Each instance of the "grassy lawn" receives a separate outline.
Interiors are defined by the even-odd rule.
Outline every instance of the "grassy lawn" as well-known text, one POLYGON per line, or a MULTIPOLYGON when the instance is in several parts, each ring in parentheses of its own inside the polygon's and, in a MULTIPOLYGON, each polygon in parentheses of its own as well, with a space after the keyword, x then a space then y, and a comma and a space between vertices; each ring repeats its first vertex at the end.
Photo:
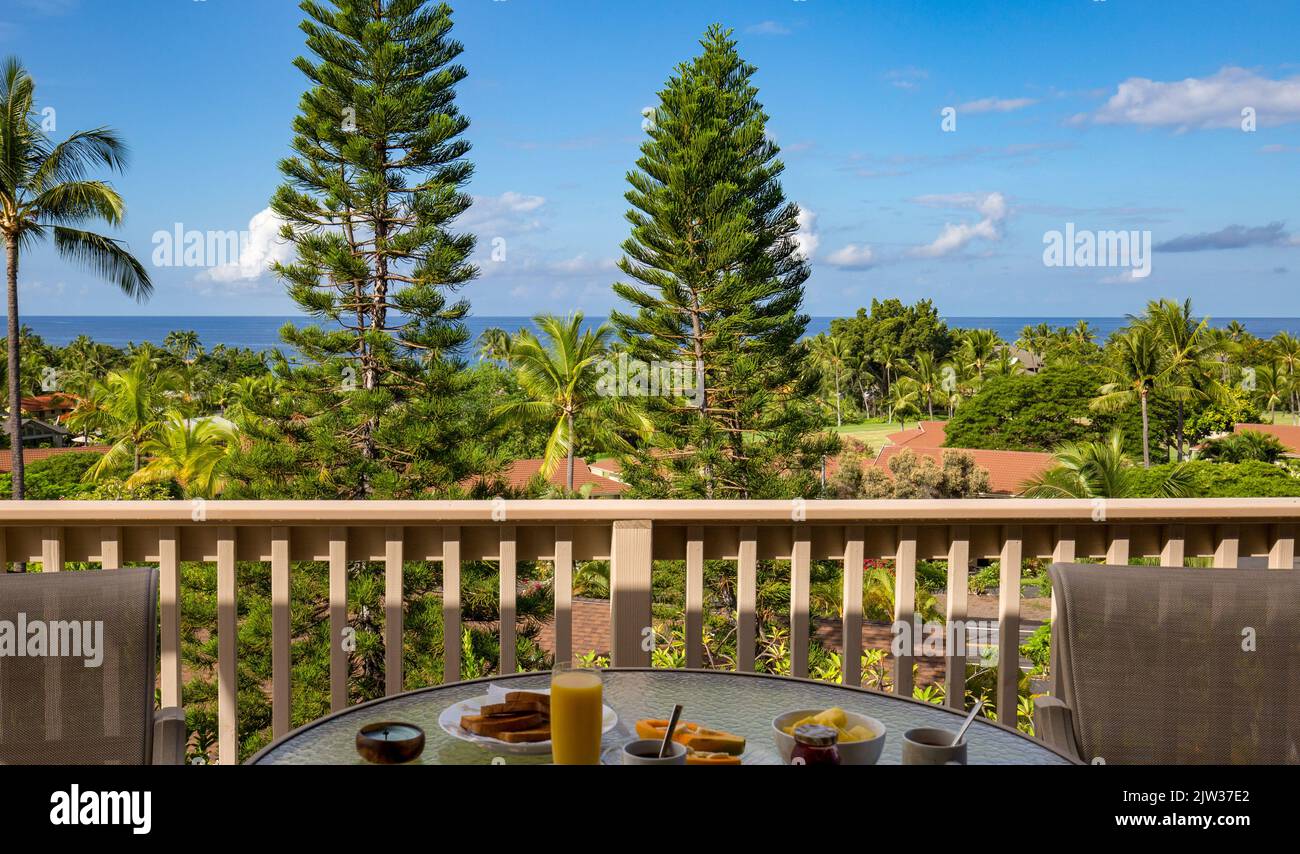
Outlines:
POLYGON ((874 450, 878 450, 885 445, 890 444, 886 437, 890 433, 899 432, 898 422, 885 423, 877 420, 854 423, 847 423, 840 427, 831 428, 841 435, 867 444, 874 450))

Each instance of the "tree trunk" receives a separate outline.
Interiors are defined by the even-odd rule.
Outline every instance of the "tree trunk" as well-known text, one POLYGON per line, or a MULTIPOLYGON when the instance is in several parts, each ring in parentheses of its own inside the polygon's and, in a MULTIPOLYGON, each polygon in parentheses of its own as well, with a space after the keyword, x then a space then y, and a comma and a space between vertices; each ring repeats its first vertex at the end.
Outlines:
POLYGON ((1149 448, 1149 421, 1147 401, 1147 397, 1144 392, 1140 397, 1141 403, 1142 425, 1143 453, 1144 467, 1149 468, 1151 467, 1149 448))
POLYGON ((1177 445, 1177 458, 1178 462, 1184 461, 1184 405, 1181 400, 1177 402, 1177 422, 1176 437, 1177 445))
POLYGON ((6 236, 7 268, 7 340, 8 392, 8 431, 11 443, 12 475, 12 499, 21 501, 24 496, 24 470, 21 428, 20 354, 18 300, 18 245, 14 238, 6 236))
POLYGON ((837 426, 842 426, 842 413, 841 400, 840 379, 840 375, 837 369, 835 374, 836 392, 837 426))
POLYGON ((574 468, 575 452, 574 421, 572 413, 566 414, 567 426, 569 434, 570 445, 567 457, 567 489, 571 494, 574 490, 574 468))

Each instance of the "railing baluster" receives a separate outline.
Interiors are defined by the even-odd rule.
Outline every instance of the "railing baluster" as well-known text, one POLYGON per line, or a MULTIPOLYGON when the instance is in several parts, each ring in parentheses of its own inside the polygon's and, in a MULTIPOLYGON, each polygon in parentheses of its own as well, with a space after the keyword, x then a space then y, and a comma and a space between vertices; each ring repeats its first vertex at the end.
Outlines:
POLYGON ((448 684, 461 680, 461 570, 460 527, 448 526, 442 528, 443 582, 443 601, 442 605, 444 644, 444 666, 443 683, 448 684))
POLYGON ((1112 565, 1127 565, 1130 557, 1130 530, 1128 525, 1112 525, 1109 530, 1109 543, 1106 555, 1106 563, 1112 565))
POLYGON ((64 528, 47 526, 43 528, 42 539, 42 572, 58 572, 62 570, 64 565, 64 528))
POLYGON ((913 635, 915 604, 915 584, 917 537, 916 527, 911 525, 898 526, 895 565, 896 580, 894 618, 896 631, 902 630, 905 641, 903 654, 895 657, 894 678, 895 693, 907 697, 912 696, 914 683, 912 669, 914 658, 914 644, 917 639, 913 635))
POLYGON ((120 560, 121 528, 114 526, 106 526, 101 529, 101 568, 107 570, 121 568, 120 560))
POLYGON ((1269 550, 1269 569, 1294 569, 1296 564, 1296 525, 1272 525, 1270 531, 1274 541, 1269 550))
MULTIPOLYGON (((1074 525, 1059 525, 1057 529, 1052 558, 1053 563, 1072 563, 1076 561, 1076 552, 1075 529, 1074 525)), ((1057 596, 1051 595, 1050 619, 1055 622, 1057 615, 1057 596)))
POLYGON ((1003 545, 1000 553, 997 710, 999 721, 1014 728, 1017 722, 1018 706, 1020 588, 1023 531, 1020 525, 1008 525, 1003 528, 1003 545))
POLYGON ((570 525, 555 526, 555 552, 553 585, 554 593, 554 618, 555 646, 554 659, 558 662, 570 661, 572 657, 572 582, 573 566, 572 529, 570 525))
POLYGON ((290 551, 289 529, 284 526, 274 526, 271 532, 271 596, 272 618, 272 728, 274 737, 278 738, 288 733, 291 728, 291 663, 290 652, 291 632, 289 555, 290 551))
POLYGON ((686 553, 686 582, 685 639, 687 668, 699 668, 703 666, 703 625, 704 532, 702 526, 689 526, 687 530, 686 553))
POLYGON ((810 574, 811 552, 810 532, 808 525, 795 525, 792 532, 791 584, 790 591, 790 625, 791 675, 798 677, 807 677, 809 660, 810 600, 810 574))
POLYGON ((332 526, 329 531, 329 579, 330 687, 331 711, 340 711, 348 706, 349 651, 344 647, 344 637, 347 626, 347 563, 348 529, 342 526, 332 526))
POLYGON ((749 525, 740 527, 740 535, 737 574, 737 671, 752 672, 755 668, 755 651, 757 636, 756 616, 757 532, 756 526, 749 525))
POLYGON ((221 526, 217 533, 217 621, 218 643, 218 763, 229 765, 238 764, 239 752, 237 705, 237 613, 236 590, 236 532, 231 526, 221 526))
POLYGON ((966 658, 964 651, 967 635, 965 623, 967 618, 968 601, 970 530, 968 525, 956 525, 949 528, 946 618, 947 627, 958 627, 949 630, 950 640, 960 645, 955 650, 952 643, 945 643, 948 654, 945 659, 945 704, 951 708, 965 709, 966 658))
POLYGON ((403 563, 404 529, 399 526, 390 526, 385 529, 385 585, 384 599, 385 621, 384 631, 385 651, 385 695, 397 694, 403 690, 403 563))
POLYGON ((1161 566, 1169 567, 1183 567, 1185 562, 1185 525, 1165 525, 1163 532, 1164 542, 1160 557, 1161 566))
POLYGON ((1215 532, 1217 543, 1213 559, 1213 566, 1217 568, 1236 568, 1238 564, 1239 553, 1240 531, 1238 525, 1221 525, 1216 527, 1215 532))
POLYGON ((499 674, 506 675, 516 672, 516 620, 517 574, 516 530, 514 525, 505 525, 500 528, 499 580, 499 635, 500 639, 499 674))
POLYGON ((182 708, 182 664, 180 652, 180 592, 178 527, 173 526, 159 527, 158 541, 160 580, 161 642, 161 692, 162 706, 166 708, 182 708))
POLYGON ((651 646, 645 643, 647 630, 652 630, 651 589, 653 529, 651 522, 644 520, 613 521, 611 533, 610 615, 611 623, 611 664, 616 667, 647 666, 652 661, 651 646))
POLYGON ((849 525, 844 528, 845 553, 843 571, 842 602, 842 684, 858 687, 862 681, 861 659, 862 655, 862 618, 863 571, 865 550, 865 528, 860 525, 849 525))

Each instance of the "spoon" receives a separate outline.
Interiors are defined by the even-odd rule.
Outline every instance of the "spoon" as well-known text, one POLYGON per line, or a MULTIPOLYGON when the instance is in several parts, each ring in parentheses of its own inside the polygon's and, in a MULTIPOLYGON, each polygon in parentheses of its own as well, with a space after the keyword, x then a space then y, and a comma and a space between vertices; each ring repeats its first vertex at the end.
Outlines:
POLYGON ((665 735, 658 752, 658 758, 667 758, 668 745, 671 743, 673 734, 679 720, 682 710, 682 704, 676 704, 673 710, 667 726, 665 735))
POLYGON ((950 746, 954 747, 960 743, 967 730, 982 707, 982 700, 977 700, 974 706, 968 714, 952 742, 950 746))

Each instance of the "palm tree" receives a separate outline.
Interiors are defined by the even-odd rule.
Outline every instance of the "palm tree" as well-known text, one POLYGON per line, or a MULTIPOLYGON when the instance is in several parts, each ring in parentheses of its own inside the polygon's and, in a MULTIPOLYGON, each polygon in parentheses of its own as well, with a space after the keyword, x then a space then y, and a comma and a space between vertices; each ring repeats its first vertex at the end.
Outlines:
POLYGON ((974 329, 967 332, 961 346, 960 354, 966 368, 975 372, 978 382, 982 384, 984 377, 984 369, 996 356, 1003 343, 995 332, 989 329, 974 329))
POLYGON ((128 486, 154 482, 176 482, 188 497, 215 498, 225 486, 224 466, 235 443, 234 433, 220 422, 209 419, 186 420, 183 413, 171 409, 156 433, 142 442, 138 450, 147 460, 127 481, 128 486))
POLYGON ((916 383, 919 394, 925 401, 927 407, 928 417, 933 418, 933 404, 935 396, 940 392, 943 379, 943 366, 938 363, 933 353, 927 352, 918 352, 912 362, 903 366, 902 370, 905 375, 916 383))
POLYGON ((1116 334, 1113 340, 1114 351, 1112 360, 1100 367, 1108 381, 1099 388, 1099 395, 1091 401, 1091 407, 1099 411, 1114 412, 1138 402, 1141 408, 1142 427, 1143 465, 1150 468, 1149 423, 1148 405, 1151 394, 1167 377, 1167 366, 1163 363, 1158 339, 1149 327, 1138 324, 1116 334))
POLYGON ((841 378, 847 359, 847 347, 841 337, 820 333, 809 341, 809 350, 817 366, 831 374, 834 382, 837 426, 842 426, 842 403, 841 378))
POLYGON ((180 361, 188 366, 193 364, 202 354, 203 350, 198 333, 193 330, 175 330, 168 333, 163 342, 163 346, 177 357, 180 361))
POLYGON ((888 395, 898 368, 903 360, 903 353, 896 343, 886 342, 878 347, 873 355, 876 362, 881 365, 884 372, 885 386, 885 393, 888 395))
MULTIPOLYGON (((1054 450, 1055 463, 1053 467, 1022 484, 1022 496, 1030 498, 1121 498, 1134 497, 1138 484, 1132 464, 1123 451, 1124 441, 1122 433, 1116 429, 1106 440, 1063 444, 1054 450)), ((1159 497, 1188 497, 1194 490, 1190 467, 1181 462, 1153 487, 1159 497)))
POLYGON ((644 415, 633 411, 624 399, 600 394, 597 383, 600 361, 606 358, 605 342, 611 330, 606 324, 594 330, 582 331, 583 314, 577 313, 566 319, 542 314, 533 320, 547 341, 545 346, 529 330, 520 330, 510 349, 510 363, 526 399, 504 403, 494 411, 494 417, 502 425, 531 426, 539 422, 550 422, 552 426, 545 449, 541 474, 549 479, 562 459, 567 461, 566 479, 567 489, 573 492, 575 451, 580 425, 588 434, 588 439, 622 451, 630 450, 630 446, 618 430, 622 428, 641 433, 649 432, 650 422, 644 415))
POLYGON ((1130 319, 1150 326, 1165 350, 1166 375, 1170 381, 1165 385, 1176 403, 1176 432, 1177 457, 1180 462, 1185 459, 1184 444, 1185 408, 1186 402, 1208 400, 1211 396, 1202 388, 1211 376, 1204 333, 1208 326, 1208 317, 1198 323, 1192 318, 1191 303, 1189 299, 1180 304, 1172 300, 1153 300, 1148 303, 1144 317, 1130 319))
POLYGON ((95 384, 68 418, 71 429, 102 433, 113 442, 111 448, 87 473, 88 478, 98 480, 131 458, 132 473, 139 472, 144 445, 160 428, 163 422, 168 393, 176 388, 177 380, 171 372, 160 370, 148 352, 140 352, 126 369, 109 373, 104 380, 95 384))
POLYGON ((484 330, 480 335, 478 341, 478 354, 482 360, 503 363, 509 360, 512 341, 509 333, 499 327, 491 327, 484 330))
POLYGON ((23 498, 24 482, 21 436, 21 404, 18 281, 20 251, 51 235, 55 249, 62 257, 82 264, 139 301, 151 295, 153 285, 143 265, 117 240, 74 227, 83 221, 99 221, 115 227, 122 222, 125 206, 120 194, 108 183, 85 177, 93 167, 119 172, 126 164, 126 147, 112 130, 104 127, 76 133, 55 144, 43 132, 34 108, 34 81, 15 58, 9 58, 0 71, 0 231, 5 245, 7 264, 7 301, 8 427, 12 451, 12 493, 15 500, 23 498))
POLYGON ((921 391, 915 381, 909 378, 903 378, 889 386, 888 399, 890 410, 890 420, 899 419, 900 429, 906 429, 906 419, 909 414, 915 414, 919 419, 919 408, 918 403, 921 391))
POLYGON ((1300 339, 1288 332, 1283 331, 1278 333, 1272 340, 1273 349, 1289 380, 1290 392, 1288 400, 1294 423, 1300 424, 1300 339))
POLYGON ((1276 406, 1290 399, 1291 389, 1289 379, 1284 369, 1278 361, 1273 361, 1255 368, 1255 380, 1254 395, 1260 404, 1269 411, 1269 423, 1276 423, 1276 406))

